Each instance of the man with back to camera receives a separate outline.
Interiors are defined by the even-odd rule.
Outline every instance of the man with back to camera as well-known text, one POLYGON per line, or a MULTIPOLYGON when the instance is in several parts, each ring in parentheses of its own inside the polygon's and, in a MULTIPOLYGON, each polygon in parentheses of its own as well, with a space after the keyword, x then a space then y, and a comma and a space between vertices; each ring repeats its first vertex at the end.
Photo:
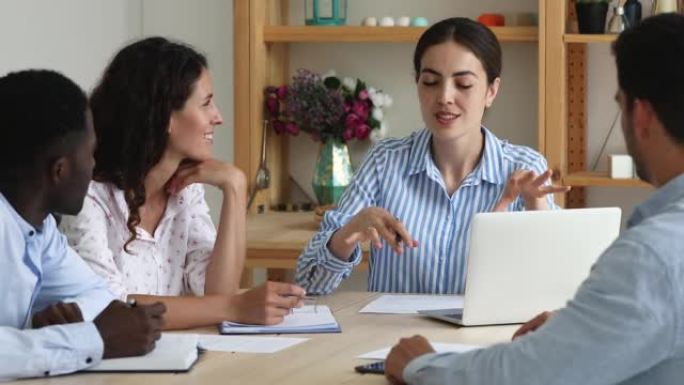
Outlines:
POLYGON ((165 309, 163 305, 131 306, 115 300, 104 283, 67 244, 65 237, 57 229, 52 213, 77 214, 81 208, 94 165, 93 153, 96 142, 86 96, 76 84, 58 73, 44 70, 29 70, 9 74, 0 78, 0 241, 0 379, 55 375, 77 371, 98 363, 101 359, 145 354, 153 349, 155 342, 159 337, 165 309))
POLYGON ((622 125, 628 151, 634 159, 639 177, 658 188, 649 199, 636 208, 628 224, 629 228, 602 255, 592 269, 590 275, 567 306, 555 312, 542 314, 518 330, 513 342, 462 354, 437 354, 421 335, 403 339, 391 350, 386 363, 386 375, 391 382, 415 384, 549 384, 681 384, 684 377, 684 14, 664 14, 646 19, 639 25, 622 33, 612 47, 617 63, 619 89, 616 98, 622 112, 622 125))

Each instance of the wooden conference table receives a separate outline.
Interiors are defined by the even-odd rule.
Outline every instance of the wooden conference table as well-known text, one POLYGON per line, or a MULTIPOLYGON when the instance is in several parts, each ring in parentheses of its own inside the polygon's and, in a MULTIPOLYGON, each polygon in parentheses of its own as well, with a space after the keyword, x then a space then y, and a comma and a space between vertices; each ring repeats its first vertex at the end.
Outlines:
MULTIPOLYGON (((400 338, 416 334, 422 334, 432 341, 485 345, 509 340, 516 329, 517 325, 461 328, 413 315, 359 314, 358 310, 380 294, 363 292, 340 292, 319 300, 319 304, 328 304, 342 328, 342 333, 305 335, 311 340, 274 354, 257 354, 210 352, 204 353, 190 372, 175 374, 164 373, 136 374, 76 374, 53 378, 17 381, 13 383, 24 385, 105 385, 177 385, 282 384, 300 385, 311 384, 387 384, 383 376, 368 374, 362 375, 355 372, 353 366, 371 361, 355 358, 361 354, 392 345, 400 338)), ((216 333, 214 328, 195 331, 199 333, 216 333)))

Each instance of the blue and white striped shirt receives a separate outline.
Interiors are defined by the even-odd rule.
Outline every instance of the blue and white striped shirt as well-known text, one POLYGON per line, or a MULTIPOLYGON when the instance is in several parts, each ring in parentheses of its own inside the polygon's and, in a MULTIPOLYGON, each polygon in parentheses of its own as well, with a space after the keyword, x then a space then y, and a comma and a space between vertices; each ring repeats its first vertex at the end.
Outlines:
MULTIPOLYGON (((327 212, 320 230, 309 243, 298 260, 296 282, 312 294, 326 294, 333 291, 361 260, 361 248, 357 246, 349 261, 343 261, 332 254, 327 246, 332 235, 363 208, 374 206, 383 208, 399 219, 419 244, 418 249, 407 248, 404 254, 398 255, 385 243, 381 249, 371 249, 368 285, 369 291, 446 294, 463 293, 465 286, 466 259, 468 253, 471 220, 475 213, 491 211, 499 200, 510 175, 518 169, 534 170, 539 175, 547 169, 547 163, 539 153, 527 147, 512 145, 499 139, 483 126, 482 130, 485 140, 483 155, 478 165, 463 181, 459 188, 449 198, 442 176, 431 156, 431 133, 424 128, 405 138, 383 140, 371 150, 341 198, 337 209, 327 212)), ((520 197, 509 206, 509 210, 524 210, 524 200, 520 197)), ((553 196, 548 196, 549 207, 553 207, 553 196)))

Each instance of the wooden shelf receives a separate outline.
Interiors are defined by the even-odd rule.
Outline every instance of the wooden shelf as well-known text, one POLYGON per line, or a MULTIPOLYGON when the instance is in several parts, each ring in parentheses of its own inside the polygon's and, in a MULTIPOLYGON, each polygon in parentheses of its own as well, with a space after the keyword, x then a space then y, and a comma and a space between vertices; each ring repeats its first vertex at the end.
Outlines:
POLYGON ((570 174, 561 179, 563 184, 569 186, 600 187, 637 187, 648 188, 652 187, 651 185, 638 179, 616 179, 610 178, 607 174, 594 172, 579 172, 570 174))
POLYGON ((564 34, 563 38, 564 42, 569 43, 610 43, 617 39, 618 35, 614 34, 564 34))
MULTIPOLYGON (((389 43, 415 43, 426 28, 420 27, 373 27, 351 26, 329 27, 297 26, 265 26, 264 31, 264 41, 268 43, 389 43)), ((501 42, 533 42, 538 41, 538 27, 493 27, 492 29, 501 42)))

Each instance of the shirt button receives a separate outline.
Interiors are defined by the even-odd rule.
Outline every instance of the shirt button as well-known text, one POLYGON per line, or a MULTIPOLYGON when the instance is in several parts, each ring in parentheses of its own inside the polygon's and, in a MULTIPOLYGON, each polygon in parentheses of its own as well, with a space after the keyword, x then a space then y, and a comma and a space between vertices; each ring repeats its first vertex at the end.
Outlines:
POLYGON ((91 357, 87 357, 86 361, 85 359, 86 364, 91 364, 93 360, 92 359, 91 357))
POLYGON ((46 377, 50 375, 50 371, 45 371, 44 374, 45 378, 46 377))
POLYGON ((33 236, 35 234, 34 231, 29 231, 29 236, 33 236))

